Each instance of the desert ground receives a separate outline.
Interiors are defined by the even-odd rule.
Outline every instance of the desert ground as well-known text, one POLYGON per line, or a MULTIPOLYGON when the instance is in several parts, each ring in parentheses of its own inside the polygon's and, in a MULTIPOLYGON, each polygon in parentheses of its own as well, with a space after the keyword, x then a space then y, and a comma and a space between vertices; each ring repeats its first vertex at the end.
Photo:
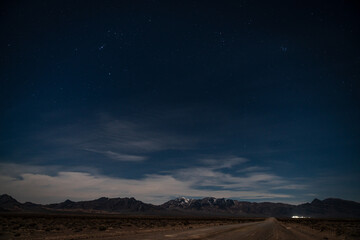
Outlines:
POLYGON ((85 215, 63 214, 2 214, 0 217, 0 239, 76 239, 104 239, 113 240, 117 239, 130 240, 174 239, 172 240, 189 239, 247 239, 252 240, 259 239, 302 239, 306 240, 315 239, 360 239, 360 220, 312 219, 280 219, 270 218, 266 219, 258 218, 188 217, 125 216, 115 215, 85 215))

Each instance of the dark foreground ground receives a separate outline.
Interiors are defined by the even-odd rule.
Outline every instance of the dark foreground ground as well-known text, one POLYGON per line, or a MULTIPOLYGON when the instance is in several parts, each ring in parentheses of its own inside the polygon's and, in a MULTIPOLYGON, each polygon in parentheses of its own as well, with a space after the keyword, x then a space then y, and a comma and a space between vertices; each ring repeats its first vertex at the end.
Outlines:
POLYGON ((294 219, 281 219, 280 217, 279 221, 285 225, 290 226, 296 227, 300 226, 314 230, 319 232, 328 234, 329 235, 338 237, 340 239, 360 239, 360 219, 318 219, 314 218, 294 219))
POLYGON ((203 218, 183 217, 179 218, 167 217, 143 217, 111 215, 78 215, 60 214, 56 215, 46 214, 41 215, 37 214, 2 214, 0 217, 0 239, 107 239, 111 240, 120 239, 126 240, 151 239, 230 239, 317 239, 360 239, 360 220, 312 219, 281 219, 277 220, 273 218, 266 219, 256 218, 203 218))
POLYGON ((260 221, 265 220, 261 218, 227 218, 175 217, 135 216, 111 215, 98 215, 55 214, 0 214, 0 239, 46 239, 75 239, 99 239, 119 236, 113 239, 123 239, 124 236, 133 236, 137 234, 170 231, 181 231, 209 226, 209 227, 260 221))

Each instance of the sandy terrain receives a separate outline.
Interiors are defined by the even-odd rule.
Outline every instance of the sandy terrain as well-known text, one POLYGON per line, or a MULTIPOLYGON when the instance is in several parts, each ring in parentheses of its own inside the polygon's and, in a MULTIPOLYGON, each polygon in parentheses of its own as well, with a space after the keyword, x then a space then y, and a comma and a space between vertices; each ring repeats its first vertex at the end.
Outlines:
MULTIPOLYGON (((313 240, 317 239, 321 240, 332 239, 357 239, 340 236, 337 236, 329 232, 320 232, 301 225, 297 225, 287 226, 279 222, 274 218, 269 218, 269 219, 259 222, 238 224, 232 225, 210 227, 181 231, 172 231, 147 234, 147 233, 130 236, 124 236, 121 239, 127 240, 134 239, 138 240, 143 239, 170 239, 174 240, 187 239, 199 240, 201 239, 224 240, 222 239, 231 240, 237 240, 241 239, 252 240, 273 240, 277 239, 290 240, 313 240)), ((117 238, 108 238, 112 240, 117 238)))
POLYGON ((290 239, 294 240, 299 239, 303 240, 318 239, 324 240, 329 239, 359 239, 358 231, 359 227, 359 221, 348 221, 341 225, 340 222, 336 222, 332 225, 323 220, 311 221, 292 221, 291 219, 279 221, 274 218, 262 219, 218 218, 182 218, 160 217, 136 217, 114 216, 74 216, 64 215, 60 216, 44 215, 0 215, 0 239, 88 239, 104 239, 113 240, 117 239, 130 240, 138 240, 167 239, 171 240, 200 239, 246 239, 251 240, 262 239, 290 239), (343 228, 343 232, 339 233, 338 228, 343 228), (351 223, 352 228, 346 229, 345 226, 350 226, 351 223), (319 229, 312 226, 318 226, 323 226, 319 229))

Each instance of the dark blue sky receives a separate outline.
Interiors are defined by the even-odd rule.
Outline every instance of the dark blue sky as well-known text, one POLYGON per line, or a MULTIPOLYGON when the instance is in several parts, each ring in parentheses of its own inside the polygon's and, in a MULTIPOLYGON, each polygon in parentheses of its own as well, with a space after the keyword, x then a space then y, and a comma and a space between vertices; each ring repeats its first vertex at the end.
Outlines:
POLYGON ((359 142, 360 132, 359 84, 360 78, 360 7, 353 1, 288 1, 24 1, 3 1, 1 5, 0 70, 0 192, 10 194, 22 201, 47 202, 91 199, 103 196, 116 197, 133 196, 146 202, 161 203, 177 196, 198 197, 212 196, 254 201, 276 201, 294 203, 310 201, 314 198, 336 197, 360 201, 359 183, 360 179, 359 142))

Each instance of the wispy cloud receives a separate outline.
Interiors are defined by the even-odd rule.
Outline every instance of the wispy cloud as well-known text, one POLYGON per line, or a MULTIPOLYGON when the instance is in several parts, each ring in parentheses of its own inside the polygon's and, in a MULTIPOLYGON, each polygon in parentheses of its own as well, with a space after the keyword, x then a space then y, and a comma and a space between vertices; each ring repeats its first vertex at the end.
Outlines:
POLYGON ((138 162, 140 162, 146 159, 146 157, 137 155, 123 154, 111 151, 101 151, 93 149, 83 149, 87 151, 101 154, 111 159, 118 161, 138 162))
POLYGON ((247 162, 248 160, 248 159, 231 155, 229 156, 208 156, 200 159, 201 162, 210 166, 216 169, 217 167, 218 169, 225 168, 230 168, 236 165, 247 162))
POLYGON ((243 168, 238 170, 239 173, 248 172, 262 172, 268 170, 269 170, 269 169, 265 167, 255 166, 251 166, 249 167, 243 168))
POLYGON ((3 170, 0 179, 0 192, 7 193, 12 195, 22 201, 32 201, 40 203, 62 201, 68 198, 75 200, 95 199, 102 196, 115 197, 122 197, 131 196, 147 202, 159 204, 178 196, 201 197, 205 197, 209 196, 242 199, 291 199, 293 195, 272 190, 285 185, 294 186, 292 182, 275 175, 266 173, 258 173, 246 174, 242 176, 234 176, 230 174, 222 172, 221 169, 210 166, 206 166, 194 168, 185 168, 179 169, 163 174, 148 174, 138 179, 130 179, 119 177, 112 177, 97 173, 96 171, 79 171, 57 168, 56 172, 48 173, 45 167, 37 166, 7 165, 2 163, 1 167, 3 170), (11 171, 14 167, 21 170, 11 174, 6 174, 7 170, 11 171))
POLYGON ((127 151, 146 152, 151 152, 172 149, 188 149, 193 147, 196 142, 196 138, 187 137, 177 134, 171 133, 164 131, 160 128, 156 128, 147 123, 137 123, 116 119, 109 116, 102 116, 101 120, 99 121, 96 133, 98 140, 101 138, 107 146, 119 149, 126 149, 127 151))
POLYGON ((234 191, 238 191, 252 189, 261 189, 261 191, 267 191, 268 187, 281 185, 288 184, 284 179, 276 175, 267 173, 253 173, 240 176, 236 176, 226 173, 224 173, 215 169, 206 167, 201 167, 197 168, 182 169, 178 170, 174 173, 179 179, 187 179, 191 181, 193 186, 202 187, 216 188, 221 189, 226 189, 234 191))
POLYGON ((104 114, 96 120, 90 120, 85 124, 75 124, 57 127, 52 128, 38 136, 36 140, 39 144, 43 144, 45 149, 42 154, 45 154, 47 147, 53 152, 59 151, 59 154, 64 154, 64 152, 72 152, 81 150, 91 153, 100 154, 110 160, 121 161, 138 162, 146 160, 151 153, 166 150, 182 150, 194 148, 197 143, 197 138, 168 132, 153 126, 149 123, 138 123, 117 119, 104 114))
POLYGON ((288 184, 290 185, 286 185, 273 187, 271 188, 275 190, 278 189, 284 190, 286 189, 293 190, 297 190, 304 189, 308 186, 304 184, 288 184))

